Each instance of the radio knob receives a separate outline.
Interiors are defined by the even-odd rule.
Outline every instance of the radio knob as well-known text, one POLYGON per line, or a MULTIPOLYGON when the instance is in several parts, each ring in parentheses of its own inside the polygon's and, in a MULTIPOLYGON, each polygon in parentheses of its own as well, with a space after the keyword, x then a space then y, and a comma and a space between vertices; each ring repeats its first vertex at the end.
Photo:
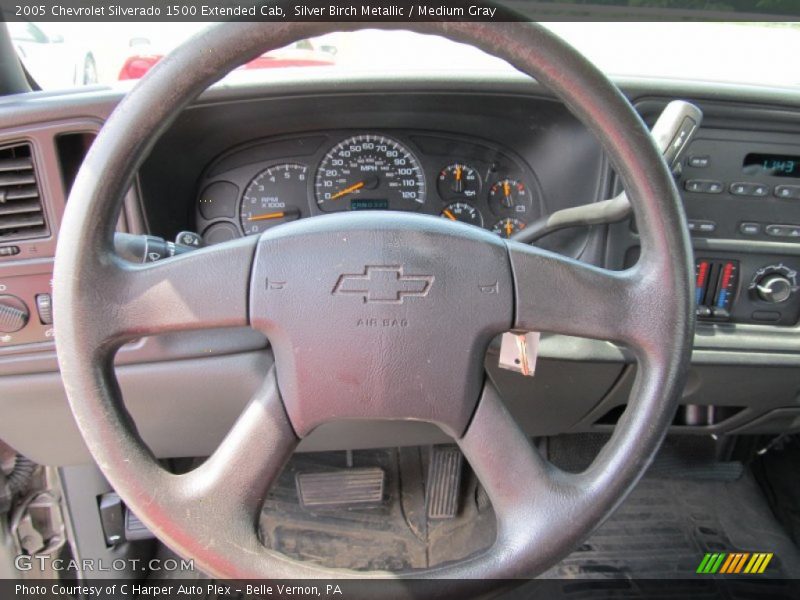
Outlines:
POLYGON ((28 322, 30 315, 27 305, 20 299, 15 296, 9 295, 0 295, 0 333, 13 333, 23 328, 28 322))
POLYGON ((760 299, 775 304, 784 302, 789 299, 792 293, 792 283, 789 279, 782 275, 773 273, 766 275, 757 283, 756 288, 757 293, 760 299))

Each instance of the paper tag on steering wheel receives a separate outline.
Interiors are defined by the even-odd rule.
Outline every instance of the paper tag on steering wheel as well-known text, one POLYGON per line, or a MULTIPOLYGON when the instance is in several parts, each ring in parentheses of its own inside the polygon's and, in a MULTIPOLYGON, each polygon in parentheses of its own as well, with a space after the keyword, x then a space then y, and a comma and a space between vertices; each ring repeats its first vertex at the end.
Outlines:
POLYGON ((540 336, 539 332, 516 333, 512 332, 506 332, 502 336, 499 360, 499 367, 520 373, 526 376, 534 376, 540 336))

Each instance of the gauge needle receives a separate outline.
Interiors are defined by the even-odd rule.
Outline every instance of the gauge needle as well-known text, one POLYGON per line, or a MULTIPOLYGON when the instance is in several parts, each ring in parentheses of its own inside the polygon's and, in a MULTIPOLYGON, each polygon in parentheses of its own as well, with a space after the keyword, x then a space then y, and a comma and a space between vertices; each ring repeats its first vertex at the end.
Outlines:
POLYGON ((460 165, 456 165, 455 180, 455 184, 453 188, 455 192, 461 192, 463 187, 462 182, 462 173, 463 169, 460 165))
POLYGON ((271 213, 249 217, 248 217, 247 221, 259 221, 264 220, 277 219, 282 218, 286 216, 286 212, 275 212, 271 213))
POLYGON ((331 195, 329 199, 334 200, 339 198, 343 196, 358 190, 365 186, 366 181, 361 181, 331 195))
POLYGON ((512 233, 513 227, 512 223, 510 219, 508 219, 505 224, 505 229, 508 237, 510 237, 512 233))
POLYGON ((451 211, 447 209, 446 208, 443 212, 444 215, 448 218, 453 221, 457 221, 457 218, 453 215, 451 211))
POLYGON ((503 182, 503 186, 504 196, 507 198, 509 198, 511 194, 510 185, 507 181, 503 182))

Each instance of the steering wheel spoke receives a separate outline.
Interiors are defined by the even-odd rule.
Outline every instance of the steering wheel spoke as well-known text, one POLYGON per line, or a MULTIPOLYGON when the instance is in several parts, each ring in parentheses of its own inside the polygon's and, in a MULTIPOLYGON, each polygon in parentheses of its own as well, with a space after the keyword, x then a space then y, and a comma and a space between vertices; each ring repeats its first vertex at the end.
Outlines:
POLYGON ((255 523, 267 493, 299 442, 290 424, 277 385, 274 370, 271 370, 262 386, 246 407, 218 448, 202 465, 186 475, 184 485, 191 503, 202 502, 207 505, 213 503, 210 512, 247 523, 255 523))
MULTIPOLYGON (((563 522, 564 515, 579 509, 585 495, 582 491, 582 475, 563 472, 544 459, 518 425, 504 405, 493 385, 487 382, 478 407, 468 430, 458 443, 467 460, 490 498, 497 520, 497 538, 490 552, 494 559, 509 566, 504 559, 506 554, 520 553, 546 555, 545 560, 556 559, 563 550, 560 546, 543 547, 540 543, 555 522, 563 522)), ((524 576, 528 573, 511 571, 503 574, 508 577, 524 576)), ((566 546, 576 540, 565 540, 566 546)))
POLYGON ((515 280, 516 304, 515 329, 523 331, 541 331, 599 339, 637 346, 641 345, 650 330, 642 326, 652 305, 645 297, 646 283, 641 278, 642 269, 635 267, 627 271, 618 272, 600 268, 532 246, 510 242, 508 247, 515 280))
POLYGON ((506 408, 493 385, 487 382, 478 407, 468 430, 458 443, 468 462, 488 494, 498 518, 498 541, 504 545, 519 536, 520 511, 526 512, 533 506, 546 501, 552 489, 551 468, 532 445, 530 440, 522 431, 506 408), (492 440, 492 444, 487 444, 487 440, 492 440))
POLYGON ((104 336, 103 342, 113 342, 151 335, 184 330, 223 327, 246 326, 249 322, 247 307, 249 284, 256 239, 249 237, 216 246, 212 246, 154 263, 135 265, 114 257, 106 264, 102 287, 92 294, 91 310, 95 311, 95 320, 104 336))

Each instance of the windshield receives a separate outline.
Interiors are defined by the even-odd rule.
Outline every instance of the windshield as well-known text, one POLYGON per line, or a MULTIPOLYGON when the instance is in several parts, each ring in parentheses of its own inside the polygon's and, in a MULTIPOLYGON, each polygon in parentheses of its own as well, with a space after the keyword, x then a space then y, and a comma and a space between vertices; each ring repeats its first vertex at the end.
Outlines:
MULTIPOLYGON (((544 24, 575 46, 609 75, 719 82, 786 87, 800 87, 800 70, 794 68, 794 57, 800 55, 800 23, 620 22, 576 22, 544 24)), ((43 90, 94 84, 109 85, 140 78, 182 40, 207 27, 208 23, 8 23, 15 48, 31 76, 43 90)), ((280 68, 283 76, 307 77, 319 69, 369 72, 466 73, 478 76, 512 71, 507 64, 473 48, 436 37, 400 31, 390 32, 366 30, 353 33, 339 33, 302 41, 254 59, 228 77, 268 78, 280 68)))

